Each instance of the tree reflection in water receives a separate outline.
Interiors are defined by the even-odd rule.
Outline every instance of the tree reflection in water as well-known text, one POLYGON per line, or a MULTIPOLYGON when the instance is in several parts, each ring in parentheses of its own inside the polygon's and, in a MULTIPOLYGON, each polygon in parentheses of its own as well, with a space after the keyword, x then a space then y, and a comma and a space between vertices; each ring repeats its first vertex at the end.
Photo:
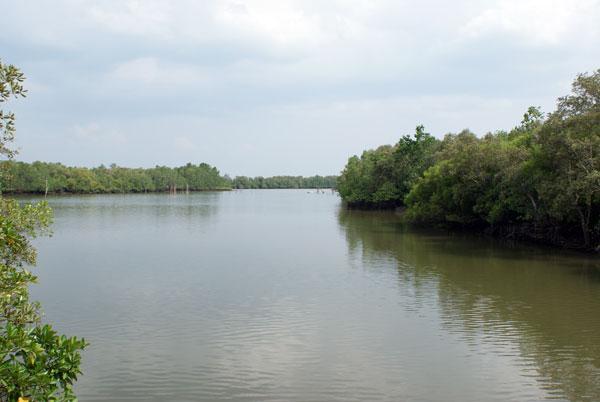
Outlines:
POLYGON ((390 212, 348 210, 341 208, 338 215, 339 225, 345 235, 350 253, 365 262, 364 267, 382 266, 371 262, 391 258, 397 267, 399 288, 411 287, 417 307, 426 300, 435 300, 445 330, 460 337, 466 343, 479 343, 486 354, 515 354, 522 363, 522 375, 531 376, 549 395, 570 400, 600 400, 600 261, 594 257, 522 245, 508 245, 492 239, 430 231, 408 229, 401 225, 398 215, 390 212))

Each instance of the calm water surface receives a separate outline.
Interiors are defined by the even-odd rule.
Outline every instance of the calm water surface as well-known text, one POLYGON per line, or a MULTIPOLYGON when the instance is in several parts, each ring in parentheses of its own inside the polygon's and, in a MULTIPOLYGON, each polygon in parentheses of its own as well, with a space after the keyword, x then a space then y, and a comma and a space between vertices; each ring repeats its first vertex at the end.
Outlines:
POLYGON ((84 356, 84 374, 77 386, 80 401, 533 401, 548 399, 600 402, 600 263, 597 258, 525 246, 511 247, 488 240, 403 230, 392 213, 344 211, 337 195, 289 191, 265 190, 169 195, 116 195, 49 198, 55 212, 54 237, 38 239, 40 282, 33 295, 43 303, 47 319, 67 333, 84 336, 92 343, 84 356))

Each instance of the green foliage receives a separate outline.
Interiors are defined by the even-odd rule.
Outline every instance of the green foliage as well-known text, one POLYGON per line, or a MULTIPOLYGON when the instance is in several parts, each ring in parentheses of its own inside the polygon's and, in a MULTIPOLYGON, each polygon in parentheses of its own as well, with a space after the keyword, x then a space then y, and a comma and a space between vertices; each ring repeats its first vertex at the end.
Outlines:
POLYGON ((598 241, 600 234, 600 69, 591 75, 579 75, 573 85, 573 94, 559 99, 557 111, 550 115, 548 120, 541 128, 536 139, 537 146, 536 167, 545 173, 543 178, 537 184, 536 189, 544 202, 549 218, 555 221, 570 225, 579 225, 585 246, 591 246, 593 241, 596 248, 600 248, 598 241))
POLYGON ((399 199, 400 195, 397 192, 397 186, 391 182, 392 168, 392 146, 382 146, 374 150, 364 151, 360 158, 354 156, 349 159, 345 169, 342 172, 338 180, 338 190, 343 199, 351 205, 356 206, 387 205, 399 199))
MULTIPOLYGON (((0 104, 4 103, 12 97, 25 97, 26 91, 23 87, 24 76, 22 72, 14 66, 3 64, 0 59, 0 104)), ((16 152, 8 146, 14 140, 15 129, 15 117, 14 113, 5 111, 0 108, 0 156, 13 157, 16 152)))
MULTIPOLYGON (((72 386, 80 373, 81 351, 86 345, 85 340, 57 334, 50 325, 40 325, 39 303, 29 300, 29 286, 38 279, 27 269, 36 264, 36 252, 31 243, 32 238, 47 231, 52 219, 51 211, 46 203, 30 204, 22 206, 16 200, 10 200, 0 196, 0 401, 17 401, 19 397, 28 397, 34 401, 76 401, 72 386)), ((13 66, 5 66, 0 63, 0 99, 3 103, 12 96, 24 96, 25 92, 22 87, 23 75, 13 66)), ((9 146, 14 137, 14 115, 0 113, 0 154, 10 158, 16 153, 9 146)))
POLYGON ((337 177, 335 176, 321 176, 317 175, 312 177, 292 176, 276 176, 264 178, 259 176, 254 178, 243 176, 237 176, 232 181, 233 188, 240 189, 280 189, 325 188, 335 188, 337 177))
POLYGON ((580 74, 574 82, 572 94, 559 98, 557 110, 545 118, 537 107, 529 107, 520 125, 509 132, 490 133, 481 138, 466 130, 458 134, 449 134, 439 143, 427 138, 427 142, 418 141, 419 129, 412 142, 405 137, 394 147, 382 147, 350 158, 339 180, 340 195, 350 204, 369 205, 407 205, 405 219, 415 223, 476 228, 502 232, 507 235, 516 235, 568 245, 600 250, 600 69, 592 74, 580 74))
POLYGON ((51 220, 51 212, 45 203, 33 205, 20 206, 16 201, 0 198, 0 276, 2 280, 0 284, 0 323, 11 323, 19 325, 23 325, 36 322, 38 317, 38 304, 29 302, 28 291, 28 284, 35 282, 37 278, 23 267, 34 265, 36 261, 36 252, 30 243, 29 238, 48 227, 51 220))
POLYGON ((414 183, 433 162, 433 155, 440 142, 424 131, 424 126, 418 126, 414 136, 404 135, 395 146, 382 146, 376 149, 363 152, 360 158, 356 156, 351 157, 338 180, 338 189, 343 199, 350 205, 371 207, 394 206, 403 205, 405 197, 414 183))
POLYGON ((577 243, 586 248, 599 248, 600 234, 600 70, 590 75, 580 75, 575 81, 572 94, 559 99, 557 110, 544 121, 538 109, 530 107, 519 127, 506 134, 500 133, 479 139, 472 135, 447 136, 444 140, 435 166, 427 171, 412 189, 406 200, 408 205, 407 217, 413 221, 463 225, 492 226, 528 225, 530 237, 546 238, 567 238, 561 242, 577 243))
POLYGON ((518 164, 523 156, 518 146, 511 146, 510 140, 511 136, 504 133, 490 134, 481 139, 467 130, 456 135, 450 134, 444 138, 437 156, 437 163, 426 171, 415 184, 405 199, 408 206, 407 217, 414 221, 458 224, 464 226, 485 226, 514 218, 509 204, 523 201, 513 199, 512 188, 506 184, 512 179, 510 169, 518 164))
POLYGON ((8 324, 4 328, 0 342, 0 356, 3 360, 0 366, 0 387, 10 401, 25 395, 34 401, 76 401, 72 387, 80 372, 81 357, 79 352, 88 345, 84 340, 73 337, 60 336, 48 325, 28 327, 8 324))
POLYGON ((206 190, 223 190, 231 188, 230 180, 222 176, 216 168, 204 163, 198 165, 188 164, 184 166, 175 168, 160 166, 148 169, 136 168, 125 168, 112 165, 108 168, 102 166, 95 168, 68 167, 58 163, 33 162, 32 164, 9 160, 0 163, 0 167, 5 173, 5 179, 1 189, 5 193, 45 193, 47 188, 48 193, 132 193, 166 191, 174 189, 195 191, 206 190))

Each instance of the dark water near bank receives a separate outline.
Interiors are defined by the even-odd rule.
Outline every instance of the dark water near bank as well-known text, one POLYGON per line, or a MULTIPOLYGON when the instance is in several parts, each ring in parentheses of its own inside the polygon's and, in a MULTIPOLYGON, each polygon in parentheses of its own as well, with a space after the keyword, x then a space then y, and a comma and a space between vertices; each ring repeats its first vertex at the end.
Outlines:
POLYGON ((600 263, 599 258, 525 246, 511 247, 490 240, 406 231, 396 224, 394 214, 342 210, 337 195, 289 191, 266 190, 182 195, 114 195, 48 198, 55 211, 54 237, 38 240, 40 284, 34 287, 34 296, 42 302, 48 320, 67 333, 84 336, 93 344, 84 354, 84 374, 77 386, 80 401, 475 401, 600 400, 600 263))

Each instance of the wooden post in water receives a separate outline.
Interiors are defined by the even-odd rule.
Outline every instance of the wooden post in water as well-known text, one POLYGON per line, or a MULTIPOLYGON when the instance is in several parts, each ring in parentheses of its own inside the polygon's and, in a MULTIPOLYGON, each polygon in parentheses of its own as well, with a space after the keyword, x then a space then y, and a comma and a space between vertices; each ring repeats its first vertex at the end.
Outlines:
POLYGON ((48 180, 46 177, 45 184, 45 193, 44 197, 46 198, 48 193, 48 180))
POLYGON ((186 194, 189 194, 189 186, 187 182, 186 185, 186 194))

